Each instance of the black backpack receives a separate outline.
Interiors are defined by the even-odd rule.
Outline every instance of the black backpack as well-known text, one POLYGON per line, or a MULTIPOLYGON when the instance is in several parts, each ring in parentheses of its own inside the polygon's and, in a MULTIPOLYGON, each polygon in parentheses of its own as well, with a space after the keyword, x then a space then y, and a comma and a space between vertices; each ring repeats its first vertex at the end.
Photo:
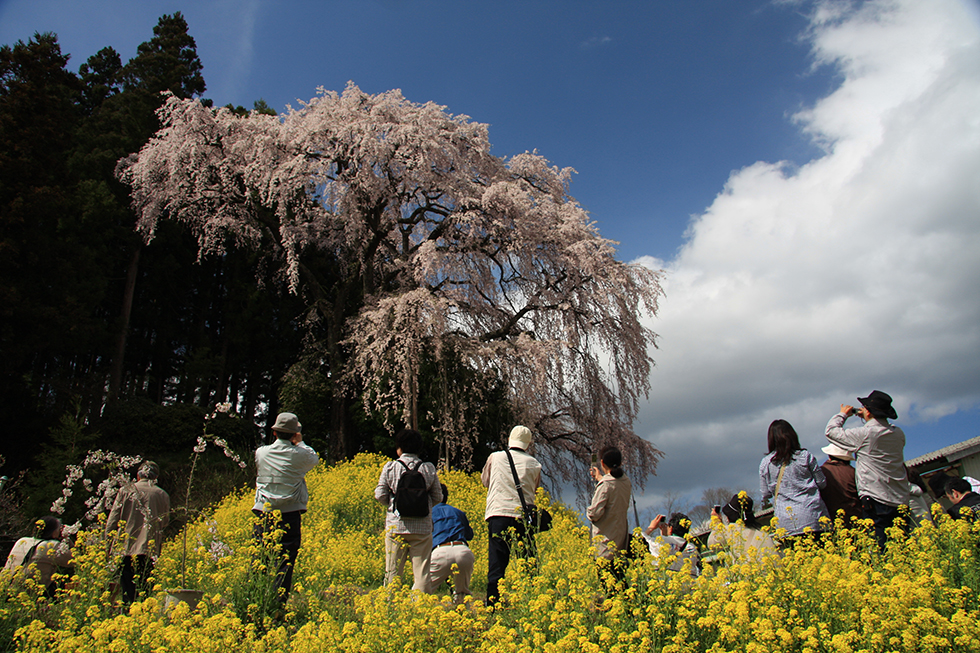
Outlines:
POLYGON ((402 517, 425 517, 429 515, 429 498, 426 477, 418 470, 424 462, 420 461, 412 468, 403 461, 399 459, 396 461, 400 463, 406 468, 398 480, 394 498, 395 512, 402 517))

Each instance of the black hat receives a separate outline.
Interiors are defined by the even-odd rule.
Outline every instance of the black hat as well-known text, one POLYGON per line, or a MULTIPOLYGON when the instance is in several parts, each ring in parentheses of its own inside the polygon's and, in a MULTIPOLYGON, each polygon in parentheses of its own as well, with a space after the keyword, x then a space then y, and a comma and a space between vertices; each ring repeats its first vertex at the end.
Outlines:
POLYGON ((892 405, 892 398, 887 394, 877 390, 873 390, 868 397, 857 399, 874 417, 885 417, 891 419, 897 419, 897 414, 892 405))
POLYGON ((755 521, 755 516, 753 510, 753 499, 747 495, 742 496, 742 493, 737 493, 731 498, 729 502, 722 507, 722 512, 728 519, 730 523, 736 523, 739 519, 748 524, 755 521))

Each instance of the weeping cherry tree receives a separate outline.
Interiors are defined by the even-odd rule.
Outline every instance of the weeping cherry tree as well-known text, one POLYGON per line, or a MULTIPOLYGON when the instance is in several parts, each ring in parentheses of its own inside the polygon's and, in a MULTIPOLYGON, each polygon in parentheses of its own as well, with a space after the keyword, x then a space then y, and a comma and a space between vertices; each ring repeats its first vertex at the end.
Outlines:
MULTIPOLYGON (((478 434, 475 426, 490 389, 503 386, 512 416, 537 432, 538 454, 552 473, 566 477, 596 449, 609 442, 619 445, 631 467, 653 471, 660 452, 632 431, 640 400, 648 393, 655 335, 640 319, 655 315, 661 291, 658 272, 615 260, 614 243, 601 237, 585 210, 567 193, 572 169, 559 169, 534 152, 505 159, 491 155, 487 126, 449 113, 441 105, 409 103, 398 90, 370 96, 351 83, 342 94, 327 91, 279 117, 254 113, 244 117, 171 96, 159 112, 164 126, 138 154, 120 163, 119 176, 130 185, 142 235, 150 241, 161 219, 180 221, 195 233, 202 256, 222 254, 230 246, 262 251, 293 289, 308 298, 309 319, 321 326, 320 348, 328 362, 337 410, 353 398, 390 427, 423 424, 440 438, 444 455, 464 460, 477 436, 500 440, 504 433, 478 434), (439 401, 424 415, 419 415, 419 376, 423 362, 435 367, 439 401), (328 276, 309 262, 330 260, 328 276)), ((338 421, 335 446, 349 453, 352 449, 338 421)))

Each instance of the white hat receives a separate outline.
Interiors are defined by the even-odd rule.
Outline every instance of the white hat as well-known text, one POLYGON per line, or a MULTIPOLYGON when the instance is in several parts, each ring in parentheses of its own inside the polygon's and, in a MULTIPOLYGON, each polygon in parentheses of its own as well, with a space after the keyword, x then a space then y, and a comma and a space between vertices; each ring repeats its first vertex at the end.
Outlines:
POLYGON ((834 443, 830 443, 825 447, 820 450, 829 456, 850 460, 854 460, 852 453, 843 449, 834 443))
POLYGON ((508 443, 508 448, 518 448, 526 451, 532 440, 532 433, 527 427, 520 425, 513 427, 510 433, 508 443))

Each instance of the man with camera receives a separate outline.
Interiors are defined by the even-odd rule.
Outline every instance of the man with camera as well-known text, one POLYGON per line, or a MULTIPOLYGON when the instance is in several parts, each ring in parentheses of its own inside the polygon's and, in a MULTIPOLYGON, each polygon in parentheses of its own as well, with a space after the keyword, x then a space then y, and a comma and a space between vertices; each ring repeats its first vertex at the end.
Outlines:
POLYGON ((841 405, 840 412, 831 418, 826 427, 826 436, 830 442, 856 457, 856 485, 865 518, 873 520, 877 539, 883 549, 886 539, 886 531, 899 516, 899 506, 909 504, 909 485, 904 462, 905 435, 901 428, 888 423, 887 419, 897 419, 897 414, 892 405, 892 398, 886 393, 876 390, 867 397, 857 399, 862 405, 856 409, 849 405, 841 405), (865 422, 861 427, 844 430, 843 425, 850 415, 857 415, 865 422))

